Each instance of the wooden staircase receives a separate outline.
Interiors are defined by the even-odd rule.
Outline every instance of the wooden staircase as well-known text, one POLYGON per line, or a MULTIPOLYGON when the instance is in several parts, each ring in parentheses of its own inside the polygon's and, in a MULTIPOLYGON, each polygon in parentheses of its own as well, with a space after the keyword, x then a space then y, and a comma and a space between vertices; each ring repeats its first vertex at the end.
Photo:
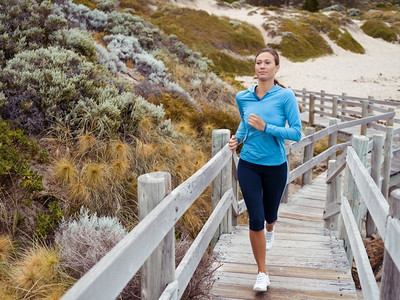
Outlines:
POLYGON ((323 228, 323 222, 322 217, 325 205, 326 193, 325 172, 313 180, 311 184, 305 186, 289 197, 289 202, 281 205, 279 213, 279 219, 275 228, 275 244, 273 249, 267 252, 267 269, 271 282, 266 293, 256 293, 252 289, 257 273, 257 267, 252 252, 248 235, 248 225, 237 226, 232 234, 225 234, 221 236, 218 243, 214 249, 214 254, 222 265, 217 270, 215 274, 216 281, 212 291, 215 299, 266 299, 283 300, 308 299, 312 300, 333 299, 357 299, 357 294, 342 241, 330 236, 329 230, 323 228))

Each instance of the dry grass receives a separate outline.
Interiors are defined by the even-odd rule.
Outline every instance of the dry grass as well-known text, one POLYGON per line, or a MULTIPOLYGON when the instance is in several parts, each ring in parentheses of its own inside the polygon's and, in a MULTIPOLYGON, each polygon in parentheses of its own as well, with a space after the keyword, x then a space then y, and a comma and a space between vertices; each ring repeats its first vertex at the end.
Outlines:
POLYGON ((53 170, 54 168, 54 176, 57 181, 64 185, 70 185, 75 183, 77 179, 78 171, 77 169, 74 161, 68 158, 60 158, 62 159, 57 159, 55 160, 53 170))
POLYGON ((72 282, 69 276, 65 273, 59 260, 57 251, 53 248, 49 248, 37 245, 25 251, 18 260, 14 263, 10 269, 10 275, 9 279, 11 287, 17 292, 19 299, 54 299, 54 293, 58 290, 58 294, 63 294, 72 282))
POLYGON ((1 235, 0 236, 0 264, 8 262, 11 256, 13 249, 13 245, 12 241, 9 236, 1 235))

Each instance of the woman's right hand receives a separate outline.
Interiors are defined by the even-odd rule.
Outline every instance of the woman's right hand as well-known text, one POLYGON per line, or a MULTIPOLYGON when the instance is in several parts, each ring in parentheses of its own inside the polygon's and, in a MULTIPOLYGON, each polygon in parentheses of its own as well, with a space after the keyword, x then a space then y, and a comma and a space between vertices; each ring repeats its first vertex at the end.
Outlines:
POLYGON ((228 142, 229 148, 231 151, 235 151, 238 146, 238 141, 235 135, 232 135, 231 139, 228 142))

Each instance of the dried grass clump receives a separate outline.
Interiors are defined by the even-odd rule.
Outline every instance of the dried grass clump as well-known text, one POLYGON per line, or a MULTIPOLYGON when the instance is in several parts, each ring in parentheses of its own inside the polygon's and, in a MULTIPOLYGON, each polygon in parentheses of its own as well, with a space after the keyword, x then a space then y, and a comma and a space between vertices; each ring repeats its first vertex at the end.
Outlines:
POLYGON ((78 172, 75 163, 70 159, 66 158, 62 158, 57 160, 54 162, 54 175, 57 181, 58 180, 61 184, 66 185, 73 184, 76 182, 77 178, 77 174, 78 172))
POLYGON ((70 268, 70 274, 76 278, 79 278, 98 262, 104 255, 110 251, 112 247, 120 241, 127 233, 120 223, 119 219, 104 216, 100 217, 95 213, 90 215, 88 210, 82 208, 75 220, 65 221, 61 224, 59 230, 57 231, 55 240, 60 250, 60 257, 65 264, 70 268))
POLYGON ((132 150, 131 145, 119 139, 106 141, 101 139, 96 138, 90 134, 85 134, 71 141, 67 141, 70 146, 58 149, 57 157, 53 162, 54 178, 66 197, 65 202, 65 210, 67 215, 77 211, 82 205, 90 209, 99 213, 110 212, 118 214, 122 206, 126 206, 132 200, 132 196, 128 191, 127 187, 132 179, 130 175, 133 165, 133 160, 134 154, 132 150))
POLYGON ((32 299, 45 299, 54 294, 55 290, 60 291, 60 294, 64 293, 72 283, 71 278, 65 273, 62 265, 59 259, 58 253, 55 249, 36 245, 30 249, 25 251, 21 257, 13 263, 10 269, 9 279, 11 287, 15 290, 18 296, 17 298, 20 299, 28 297, 32 299))
MULTIPOLYGON (((4 235, 0 235, 0 265, 8 262, 11 256, 13 248, 14 248, 13 245, 12 241, 9 236, 4 235)), ((1 275, 0 277, 1 279, 1 275)))

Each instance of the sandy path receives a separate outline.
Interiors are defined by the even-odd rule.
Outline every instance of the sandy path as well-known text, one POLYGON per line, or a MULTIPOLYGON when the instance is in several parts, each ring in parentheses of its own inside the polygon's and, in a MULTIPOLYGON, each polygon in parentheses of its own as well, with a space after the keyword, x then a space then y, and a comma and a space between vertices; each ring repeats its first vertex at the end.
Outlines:
MULTIPOLYGON (((324 90, 328 93, 340 94, 344 92, 351 96, 365 97, 372 96, 376 99, 391 99, 400 100, 400 45, 388 43, 380 39, 374 39, 364 34, 357 25, 347 29, 352 35, 366 50, 366 54, 356 54, 345 50, 330 42, 334 54, 300 63, 293 63, 281 56, 281 67, 277 79, 286 85, 296 89, 306 88, 307 90, 316 91, 324 90)), ((247 8, 235 9, 218 6, 215 0, 176 0, 171 2, 176 5, 204 10, 211 14, 247 22, 259 28, 264 38, 265 43, 271 42, 271 38, 267 36, 267 32, 261 27, 267 18, 259 13, 250 16, 248 12, 256 10, 247 8)), ((250 85, 256 81, 251 77, 237 77, 242 82, 246 87, 250 85)))

